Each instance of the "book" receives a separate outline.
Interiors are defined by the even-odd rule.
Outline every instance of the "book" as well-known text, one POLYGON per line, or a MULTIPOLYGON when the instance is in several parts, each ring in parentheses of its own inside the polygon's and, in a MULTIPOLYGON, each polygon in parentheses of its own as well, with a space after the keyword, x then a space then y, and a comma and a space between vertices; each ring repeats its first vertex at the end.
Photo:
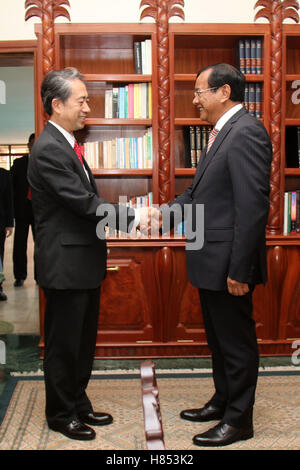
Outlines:
POLYGON ((284 206, 283 229, 283 235, 287 235, 291 233, 300 233, 300 190, 295 191, 286 191, 284 194, 284 206))
POLYGON ((251 74, 256 74, 257 72, 257 40, 255 39, 250 39, 250 70, 251 74))
POLYGON ((256 38, 241 38, 239 39, 235 48, 235 61, 236 65, 240 70, 244 74, 262 74, 262 41, 260 38, 256 38))
POLYGON ((134 52, 135 74, 147 74, 152 75, 152 39, 147 39, 144 41, 134 41, 134 52))
POLYGON ((135 72, 137 74, 142 74, 142 60, 141 43, 139 42, 134 42, 134 54, 135 72))
POLYGON ((191 162, 191 166, 192 168, 196 168, 197 164, 196 147, 196 133, 195 128, 194 126, 190 126, 190 140, 191 162))
POLYGON ((238 50, 238 59, 240 71, 245 74, 246 73, 246 69, 245 52, 245 41, 242 39, 240 39, 238 45, 239 43, 238 50))
POLYGON ((152 127, 146 129, 143 133, 137 137, 122 136, 97 142, 86 142, 84 145, 84 151, 85 157, 91 169, 101 168, 114 169, 112 168, 127 169, 137 169, 152 168, 153 161, 152 158, 153 152, 152 131, 152 127))
POLYGON ((256 42, 256 73, 258 74, 262 74, 263 70, 262 69, 262 41, 261 39, 257 39, 256 42))

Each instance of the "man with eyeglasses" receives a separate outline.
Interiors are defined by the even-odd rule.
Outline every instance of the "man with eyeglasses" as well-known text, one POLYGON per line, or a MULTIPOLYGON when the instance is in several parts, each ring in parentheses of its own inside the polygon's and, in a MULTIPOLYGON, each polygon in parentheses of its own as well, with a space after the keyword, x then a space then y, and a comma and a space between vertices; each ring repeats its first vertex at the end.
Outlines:
POLYGON ((211 351, 215 392, 211 399, 201 408, 183 410, 180 415, 182 419, 198 422, 219 420, 218 424, 205 432, 194 436, 193 443, 200 446, 224 446, 240 440, 250 439, 253 435, 253 409, 259 361, 255 325, 252 315, 252 294, 256 284, 267 282, 265 231, 269 208, 269 180, 272 155, 272 148, 269 136, 260 121, 249 115, 243 105, 245 84, 245 79, 242 73, 230 65, 222 63, 206 67, 199 72, 196 79, 193 103, 199 110, 200 119, 214 126, 207 146, 202 153, 192 185, 170 205, 179 204, 182 208, 186 205, 204 204, 204 243, 202 249, 186 249, 187 269, 190 281, 199 291, 207 341, 211 351))

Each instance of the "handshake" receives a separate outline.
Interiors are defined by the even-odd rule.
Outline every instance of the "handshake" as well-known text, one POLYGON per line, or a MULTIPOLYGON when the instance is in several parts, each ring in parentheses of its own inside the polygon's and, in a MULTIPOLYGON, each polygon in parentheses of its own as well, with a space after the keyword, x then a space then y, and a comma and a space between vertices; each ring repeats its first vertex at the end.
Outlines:
POLYGON ((136 210, 136 215, 138 222, 137 227, 140 231, 142 235, 147 236, 151 235, 153 237, 159 236, 159 231, 162 225, 162 215, 160 210, 152 206, 150 207, 144 207, 136 210))

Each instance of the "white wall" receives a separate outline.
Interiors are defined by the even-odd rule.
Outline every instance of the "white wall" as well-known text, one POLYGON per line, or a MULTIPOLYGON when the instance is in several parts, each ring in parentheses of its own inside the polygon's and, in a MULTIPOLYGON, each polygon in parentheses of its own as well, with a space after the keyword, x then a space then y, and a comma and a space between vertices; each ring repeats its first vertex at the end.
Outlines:
MULTIPOLYGON (((254 6, 257 0, 185 0, 185 22, 191 23, 195 22, 232 23, 254 23, 254 6)), ((139 22, 140 18, 140 0, 69 0, 70 4, 70 9, 71 21, 75 23, 96 22, 94 23, 109 22, 139 22)), ((24 5, 26 0, 0 0, 0 40, 16 40, 35 39, 34 30, 34 24, 41 21, 37 18, 32 18, 25 23, 24 17, 25 13, 24 5)), ((66 22, 67 20, 63 18, 58 18, 56 22, 66 22)), ((171 21, 183 21, 175 18, 171 21)), ((146 19, 142 21, 151 21, 151 19, 146 19)), ((258 22, 263 22, 266 20, 258 20, 258 22)))

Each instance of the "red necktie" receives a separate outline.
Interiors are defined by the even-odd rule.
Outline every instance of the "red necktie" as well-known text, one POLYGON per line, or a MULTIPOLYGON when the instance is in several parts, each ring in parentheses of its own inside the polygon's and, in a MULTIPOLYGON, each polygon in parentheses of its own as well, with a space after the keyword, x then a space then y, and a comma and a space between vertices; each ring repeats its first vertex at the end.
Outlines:
POLYGON ((74 151, 75 151, 82 165, 83 165, 83 161, 81 152, 80 147, 77 142, 76 140, 74 146, 74 151))
POLYGON ((208 145, 207 148, 207 152, 209 151, 219 131, 215 128, 213 128, 209 135, 208 145))
POLYGON ((32 199, 31 194, 31 189, 29 186, 28 189, 27 197, 30 201, 32 199))

